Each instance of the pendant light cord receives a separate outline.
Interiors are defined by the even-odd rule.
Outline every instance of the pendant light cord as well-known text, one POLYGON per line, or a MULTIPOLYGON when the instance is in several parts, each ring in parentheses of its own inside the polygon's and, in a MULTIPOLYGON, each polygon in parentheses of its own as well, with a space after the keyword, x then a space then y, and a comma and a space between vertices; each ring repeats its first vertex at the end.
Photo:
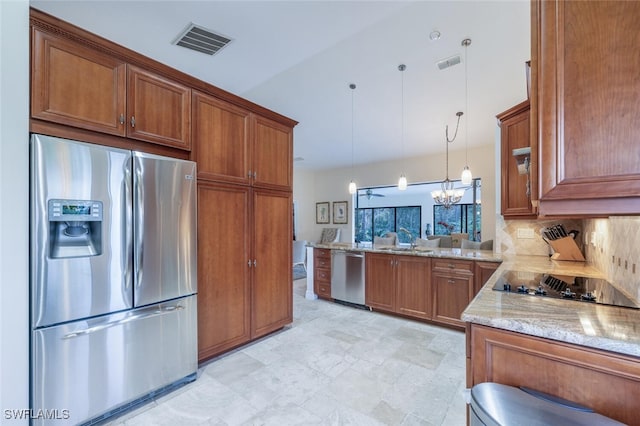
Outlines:
MULTIPOLYGON (((465 112, 468 114, 469 109, 468 104, 468 47, 471 43, 471 39, 465 39, 462 43, 465 47, 465 112)), ((469 167, 468 166, 468 128, 469 126, 468 115, 466 119, 465 132, 465 166, 469 167)))
POLYGON ((351 90, 351 152, 351 169, 352 175, 353 177, 354 161, 354 91, 356 87, 356 85, 352 83, 349 86, 351 90))

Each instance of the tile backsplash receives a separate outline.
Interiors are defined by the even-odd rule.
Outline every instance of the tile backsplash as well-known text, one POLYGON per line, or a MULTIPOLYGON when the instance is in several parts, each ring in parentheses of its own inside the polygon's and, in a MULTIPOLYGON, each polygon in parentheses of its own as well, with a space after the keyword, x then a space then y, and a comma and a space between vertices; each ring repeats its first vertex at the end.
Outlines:
POLYGON ((602 219, 585 219, 583 240, 586 260, 607 276, 608 280, 618 285, 636 300, 640 302, 640 217, 634 216, 621 216, 602 219))
POLYGON ((548 256, 553 253, 548 245, 542 238, 540 232, 542 228, 548 227, 562 223, 567 231, 576 230, 580 232, 577 242, 580 249, 584 254, 581 237, 583 225, 582 220, 567 219, 559 220, 504 220, 502 216, 498 214, 496 218, 496 240, 495 249, 496 253, 507 254, 532 255, 548 256))
POLYGON ((608 280, 616 284, 636 300, 640 302, 640 216, 615 216, 599 219, 569 220, 505 220, 498 214, 496 218, 496 240, 494 246, 495 253, 508 254, 519 254, 549 256, 549 247, 542 239, 539 232, 541 228, 561 223, 569 230, 575 229, 581 232, 576 241, 587 262, 602 272, 608 280), (535 238, 528 238, 532 231, 535 238))

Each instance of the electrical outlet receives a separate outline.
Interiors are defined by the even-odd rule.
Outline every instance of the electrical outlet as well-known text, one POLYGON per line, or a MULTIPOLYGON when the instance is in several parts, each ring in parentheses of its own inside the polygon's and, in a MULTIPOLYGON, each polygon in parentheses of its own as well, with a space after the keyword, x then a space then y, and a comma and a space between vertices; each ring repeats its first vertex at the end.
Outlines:
POLYGON ((520 239, 532 239, 535 237, 534 230, 531 228, 518 228, 517 231, 517 238, 520 239))

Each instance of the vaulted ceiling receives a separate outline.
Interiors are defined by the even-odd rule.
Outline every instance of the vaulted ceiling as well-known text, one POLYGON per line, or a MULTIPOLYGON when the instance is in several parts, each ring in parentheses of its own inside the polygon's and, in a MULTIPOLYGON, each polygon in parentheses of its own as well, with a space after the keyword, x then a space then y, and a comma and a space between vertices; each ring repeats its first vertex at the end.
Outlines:
POLYGON ((351 166, 353 137, 354 164, 362 164, 444 151, 445 126, 455 127, 457 111, 464 111, 458 137, 450 149, 487 145, 495 142, 496 126, 495 115, 527 98, 525 62, 530 59, 530 3, 525 0, 501 1, 306 1, 125 1, 86 1, 49 0, 31 2, 32 6, 226 90, 299 121, 294 134, 294 157, 303 157, 294 166, 305 170, 351 166), (232 39, 231 43, 212 56, 176 46, 173 42, 191 22, 232 39), (461 63, 441 71, 436 62, 460 54, 461 63), (473 43, 465 50, 460 41, 470 37, 473 43), (430 34, 437 29, 440 39, 431 40, 430 34), (398 69, 398 64, 407 64, 403 74, 398 69), (356 84, 356 90, 348 89, 351 82, 356 84))

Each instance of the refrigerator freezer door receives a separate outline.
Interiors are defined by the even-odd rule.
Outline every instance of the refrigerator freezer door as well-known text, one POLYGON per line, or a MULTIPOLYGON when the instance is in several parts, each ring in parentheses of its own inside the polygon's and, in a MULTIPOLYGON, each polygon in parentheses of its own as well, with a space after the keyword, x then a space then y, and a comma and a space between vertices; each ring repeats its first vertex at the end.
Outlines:
POLYGON ((196 224, 196 167, 194 162, 134 152, 134 267, 136 272, 134 279, 134 306, 142 306, 196 293, 197 289, 197 266, 196 249, 197 245, 196 224))
POLYGON ((131 152, 41 135, 33 134, 31 142, 31 226, 32 328, 100 315, 132 307, 132 263, 131 152))
POLYGON ((194 379, 197 368, 197 300, 195 295, 169 302, 87 320, 83 320, 33 331, 32 363, 34 367, 33 398, 33 411, 58 409, 58 419, 34 419, 34 425, 50 424, 58 426, 76 424, 107 414, 158 389, 182 379, 194 379))

